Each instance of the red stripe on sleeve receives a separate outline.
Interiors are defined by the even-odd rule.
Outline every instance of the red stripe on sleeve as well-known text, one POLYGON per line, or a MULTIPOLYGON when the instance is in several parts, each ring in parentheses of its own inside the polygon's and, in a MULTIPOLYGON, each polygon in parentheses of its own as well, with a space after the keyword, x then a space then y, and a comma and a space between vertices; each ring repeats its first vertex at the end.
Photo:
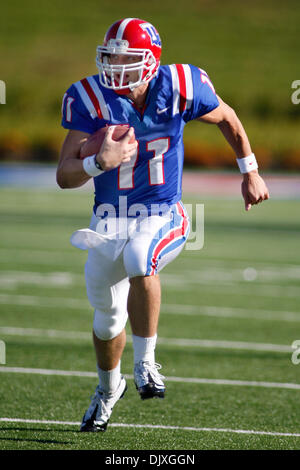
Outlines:
POLYGON ((186 108, 186 85, 184 69, 182 65, 180 64, 176 64, 176 67, 178 75, 179 80, 180 96, 180 112, 182 113, 186 108))
POLYGON ((86 79, 82 79, 81 82, 88 95, 94 106, 96 111, 99 118, 99 119, 103 119, 103 117, 98 99, 97 98, 89 83, 87 79, 85 78, 86 79))

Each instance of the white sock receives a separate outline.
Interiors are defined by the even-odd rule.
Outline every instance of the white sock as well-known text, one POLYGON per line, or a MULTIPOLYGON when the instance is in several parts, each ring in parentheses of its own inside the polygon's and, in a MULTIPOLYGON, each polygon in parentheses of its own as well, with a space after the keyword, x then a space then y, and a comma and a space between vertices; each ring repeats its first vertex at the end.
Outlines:
POLYGON ((101 390, 105 392, 106 393, 114 393, 117 389, 120 383, 121 375, 120 371, 121 361, 119 361, 119 363, 116 368, 113 369, 108 371, 102 370, 97 364, 97 368, 99 379, 99 383, 101 390))
POLYGON ((151 363, 155 363, 155 350, 157 337, 157 333, 154 336, 145 338, 132 334, 133 345, 134 353, 134 362, 135 364, 141 361, 146 361, 151 363))

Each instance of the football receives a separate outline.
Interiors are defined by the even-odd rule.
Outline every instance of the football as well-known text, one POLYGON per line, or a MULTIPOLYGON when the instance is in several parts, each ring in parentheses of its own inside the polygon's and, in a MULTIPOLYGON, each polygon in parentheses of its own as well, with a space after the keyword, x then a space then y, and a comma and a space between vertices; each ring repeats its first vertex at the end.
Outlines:
MULTIPOLYGON (((82 146, 80 152, 80 158, 83 159, 89 156, 96 154, 100 149, 102 144, 105 137, 106 132, 109 126, 101 128, 94 133, 89 136, 89 137, 82 146)), ((114 125, 114 130, 112 136, 113 140, 118 141, 126 135, 129 130, 129 124, 123 124, 121 125, 114 125)), ((135 141, 134 135, 128 143, 134 143, 135 141)))

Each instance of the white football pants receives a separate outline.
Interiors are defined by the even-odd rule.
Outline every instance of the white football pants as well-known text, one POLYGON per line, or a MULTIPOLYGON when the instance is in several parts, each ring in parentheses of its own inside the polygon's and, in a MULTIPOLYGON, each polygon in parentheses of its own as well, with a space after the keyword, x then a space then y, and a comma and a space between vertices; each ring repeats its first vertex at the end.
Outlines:
POLYGON ((127 300, 129 288, 129 279, 138 276, 149 276, 157 274, 165 266, 178 256, 183 248, 189 234, 189 220, 185 209, 182 203, 178 202, 161 215, 141 216, 137 218, 113 218, 92 216, 90 228, 79 230, 72 235, 71 242, 74 246, 84 249, 88 249, 88 257, 85 267, 85 273, 87 293, 90 304, 95 308, 94 321, 94 330, 97 337, 103 340, 109 340, 120 334, 127 322, 127 300))

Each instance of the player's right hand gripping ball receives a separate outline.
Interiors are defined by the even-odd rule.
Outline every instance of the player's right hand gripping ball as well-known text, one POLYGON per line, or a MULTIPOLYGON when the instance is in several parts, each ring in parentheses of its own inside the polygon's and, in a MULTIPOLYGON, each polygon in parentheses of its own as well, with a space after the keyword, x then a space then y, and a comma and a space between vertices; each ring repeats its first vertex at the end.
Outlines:
MULTIPOLYGON (((105 137, 105 135, 109 126, 105 126, 105 127, 98 129, 95 133, 91 134, 82 146, 80 152, 80 158, 83 159, 87 157, 98 153, 101 148, 103 142, 105 137)), ((129 129, 129 124, 123 124, 121 125, 114 125, 114 130, 112 134, 112 139, 116 141, 120 140, 128 133, 129 129)), ((135 142, 135 136, 133 135, 129 142, 130 144, 135 142)))

